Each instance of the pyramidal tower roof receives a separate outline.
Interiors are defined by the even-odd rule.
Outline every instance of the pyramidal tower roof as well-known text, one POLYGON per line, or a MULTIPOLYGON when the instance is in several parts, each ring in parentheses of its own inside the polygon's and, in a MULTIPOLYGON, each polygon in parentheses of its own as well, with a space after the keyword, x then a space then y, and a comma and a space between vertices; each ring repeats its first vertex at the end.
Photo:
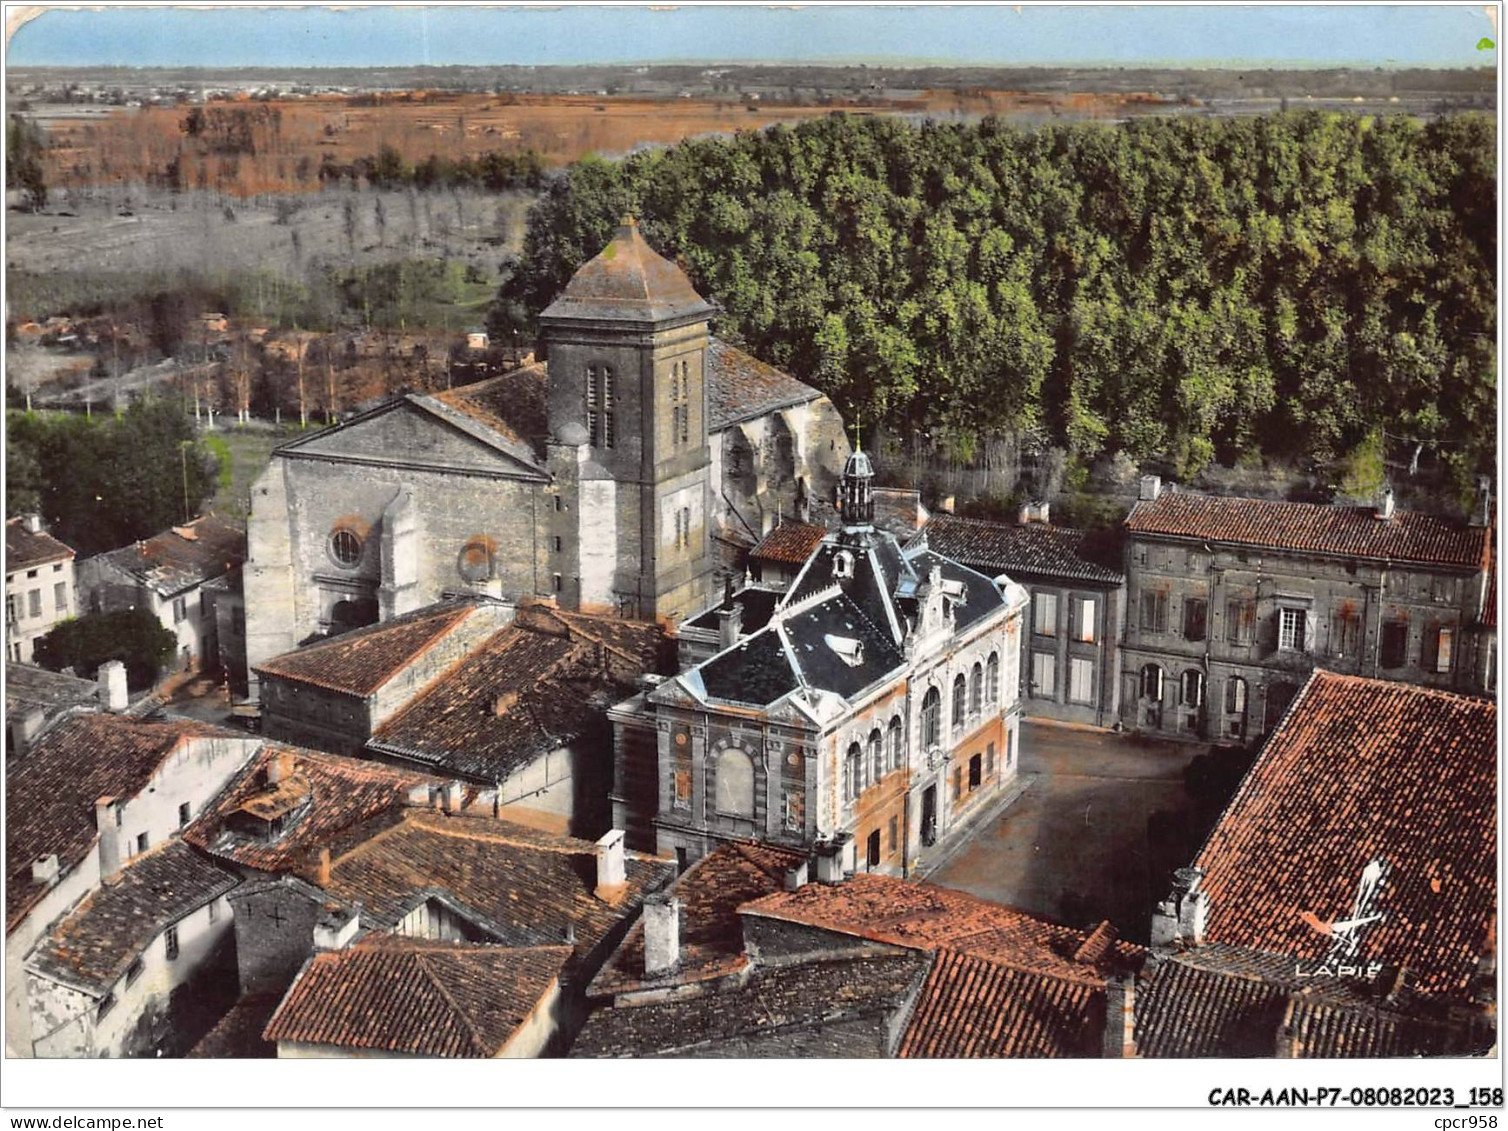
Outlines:
POLYGON ((714 313, 714 307, 698 294, 687 277, 675 264, 656 253, 644 239, 633 217, 625 217, 611 242, 597 256, 582 266, 540 317, 544 319, 583 319, 658 323, 670 320, 704 319, 714 313))

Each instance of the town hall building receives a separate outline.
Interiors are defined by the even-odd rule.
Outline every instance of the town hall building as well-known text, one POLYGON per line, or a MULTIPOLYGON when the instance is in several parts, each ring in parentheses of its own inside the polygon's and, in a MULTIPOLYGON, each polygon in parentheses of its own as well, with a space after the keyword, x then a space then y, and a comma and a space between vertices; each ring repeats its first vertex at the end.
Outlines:
POLYGON ((253 667, 306 641, 400 616, 456 593, 552 600, 563 608, 674 624, 709 604, 714 589, 715 532, 725 526, 757 537, 814 498, 829 498, 849 449, 835 406, 818 391, 712 337, 708 322, 715 312, 679 268, 650 249, 634 222, 627 219, 607 248, 581 268, 539 319, 546 361, 438 394, 411 393, 328 429, 282 446, 253 488, 245 579, 248 663, 253 667))

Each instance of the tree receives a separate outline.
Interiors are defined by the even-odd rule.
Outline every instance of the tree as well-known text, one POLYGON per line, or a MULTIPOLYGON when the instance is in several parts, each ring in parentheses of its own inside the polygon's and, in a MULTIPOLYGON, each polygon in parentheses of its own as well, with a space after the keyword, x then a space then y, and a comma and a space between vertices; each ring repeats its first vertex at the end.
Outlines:
POLYGON ((22 190, 28 211, 38 211, 46 206, 48 194, 43 167, 43 155, 46 149, 46 140, 39 126, 19 114, 12 114, 7 125, 6 152, 6 188, 22 190))
POLYGON ((101 665, 114 659, 125 664, 128 687, 138 690, 153 686, 164 669, 175 660, 177 639, 148 609, 133 608, 124 610, 89 614, 63 622, 35 641, 33 656, 37 665, 56 671, 71 667, 81 677, 92 679, 101 665))

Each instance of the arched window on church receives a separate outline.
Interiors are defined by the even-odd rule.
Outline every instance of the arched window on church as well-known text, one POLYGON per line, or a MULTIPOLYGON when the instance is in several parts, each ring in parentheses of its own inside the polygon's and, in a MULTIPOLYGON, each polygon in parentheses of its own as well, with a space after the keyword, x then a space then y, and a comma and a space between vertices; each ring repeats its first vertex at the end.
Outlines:
POLYGON ((719 812, 742 817, 752 817, 754 813, 754 798, 755 784, 753 762, 742 750, 729 747, 719 755, 716 765, 716 807, 719 812))

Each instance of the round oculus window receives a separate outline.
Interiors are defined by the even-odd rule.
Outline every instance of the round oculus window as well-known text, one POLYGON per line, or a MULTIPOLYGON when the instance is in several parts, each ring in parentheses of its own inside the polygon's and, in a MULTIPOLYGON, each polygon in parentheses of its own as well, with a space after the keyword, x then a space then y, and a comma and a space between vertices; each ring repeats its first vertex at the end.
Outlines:
POLYGON ((458 556, 457 566, 460 576, 469 583, 474 583, 488 580, 494 576, 494 555, 492 541, 486 538, 473 538, 465 543, 458 556))
POLYGON ((345 568, 352 568, 360 561, 362 550, 362 540, 353 532, 346 529, 339 529, 332 533, 329 543, 329 553, 336 563, 345 568))

